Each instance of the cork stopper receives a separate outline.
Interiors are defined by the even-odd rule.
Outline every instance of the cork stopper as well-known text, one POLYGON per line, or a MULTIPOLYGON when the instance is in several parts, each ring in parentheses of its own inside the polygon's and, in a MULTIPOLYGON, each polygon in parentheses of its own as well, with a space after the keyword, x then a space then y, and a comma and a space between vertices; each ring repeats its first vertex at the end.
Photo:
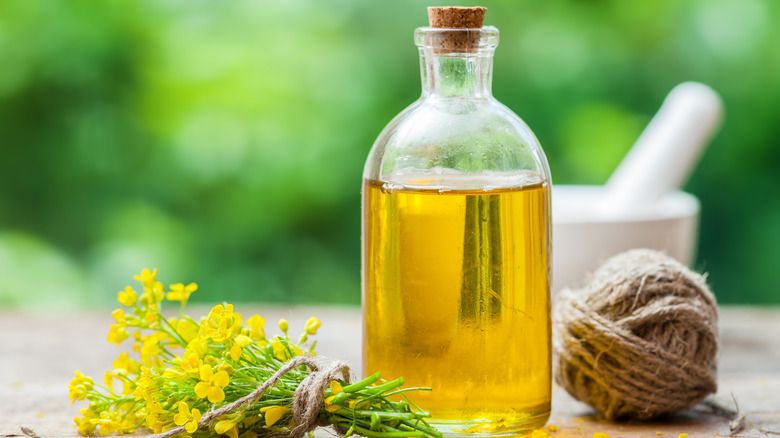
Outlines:
POLYGON ((440 29, 449 29, 433 36, 438 53, 447 52, 458 52, 462 53, 475 52, 478 47, 485 14, 487 7, 470 7, 449 6, 445 7, 428 7, 428 12, 430 27, 440 29))
POLYGON ((436 28, 465 29, 478 29, 482 27, 487 7, 470 7, 448 6, 446 7, 428 7, 428 13, 430 26, 436 28))

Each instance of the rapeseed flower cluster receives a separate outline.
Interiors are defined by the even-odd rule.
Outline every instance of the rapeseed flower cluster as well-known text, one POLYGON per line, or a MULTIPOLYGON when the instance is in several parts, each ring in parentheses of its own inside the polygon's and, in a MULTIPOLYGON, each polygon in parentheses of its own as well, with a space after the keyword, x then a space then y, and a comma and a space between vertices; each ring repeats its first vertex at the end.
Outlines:
MULTIPOLYGON (((248 395, 294 357, 314 354, 314 344, 304 344, 322 325, 316 317, 308 320, 297 343, 288 337, 289 323, 280 319, 278 326, 282 334, 266 339, 265 318, 254 314, 246 320, 228 302, 214 306, 207 316, 195 321, 183 312, 191 294, 197 291, 197 284, 172 283, 167 290, 157 279, 157 270, 146 269, 134 277, 142 285, 138 291, 129 286, 118 293, 117 300, 123 307, 111 312, 114 320, 107 336, 108 342, 120 345, 129 340, 132 352, 121 352, 100 384, 77 370, 69 388, 70 401, 87 401, 89 406, 80 410, 81 416, 74 419, 79 432, 84 436, 132 433, 141 427, 159 433, 180 427, 184 430, 179 436, 188 438, 220 435, 249 438, 288 431, 295 426, 291 411, 296 389, 309 374, 308 368, 301 366, 287 373, 254 403, 244 405, 206 424, 203 415, 248 395), (160 311, 165 300, 181 303, 178 317, 166 317, 160 311)), ((411 401, 390 401, 387 397, 395 394, 406 399, 406 389, 398 389, 404 379, 382 382, 379 373, 351 385, 334 380, 325 392, 319 418, 327 423, 337 425, 348 432, 377 437, 442 436, 423 420, 430 415, 412 407, 411 401)))

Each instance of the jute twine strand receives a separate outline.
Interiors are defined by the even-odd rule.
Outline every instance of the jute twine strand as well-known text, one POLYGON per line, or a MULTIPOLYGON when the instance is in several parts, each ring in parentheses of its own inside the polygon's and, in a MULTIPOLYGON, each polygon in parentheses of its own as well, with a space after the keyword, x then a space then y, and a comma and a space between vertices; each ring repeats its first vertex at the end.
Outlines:
POLYGON ((609 420, 634 419, 645 420, 691 407, 716 390, 716 357, 718 342, 716 301, 704 278, 666 255, 650 250, 633 250, 611 258, 594 273, 591 282, 580 290, 565 290, 558 296, 553 318, 555 330, 554 349, 557 358, 556 381, 575 398, 590 405, 609 420))
MULTIPOLYGON (((291 360, 284 365, 267 380, 260 385, 251 393, 237 400, 218 409, 209 411, 203 415, 198 423, 199 428, 207 426, 212 420, 235 411, 243 406, 256 402, 263 394, 277 383, 284 375, 302 365, 308 366, 310 373, 301 383, 295 391, 291 412, 296 426, 287 433, 272 434, 289 438, 300 438, 308 432, 319 426, 328 425, 319 421, 318 415, 324 396, 324 392, 329 383, 340 376, 345 382, 349 383, 350 379, 348 366, 343 362, 305 356, 301 356, 291 360)), ((153 435, 149 438, 168 438, 185 431, 185 427, 181 426, 162 433, 153 435)))
POLYGON ((340 375, 345 382, 349 383, 349 367, 343 362, 335 361, 324 371, 320 371, 314 362, 306 363, 313 371, 301 383, 295 391, 292 410, 293 421, 296 425, 290 432, 289 438, 299 438, 316 427, 329 424, 319 421, 318 414, 323 401, 325 388, 340 375))

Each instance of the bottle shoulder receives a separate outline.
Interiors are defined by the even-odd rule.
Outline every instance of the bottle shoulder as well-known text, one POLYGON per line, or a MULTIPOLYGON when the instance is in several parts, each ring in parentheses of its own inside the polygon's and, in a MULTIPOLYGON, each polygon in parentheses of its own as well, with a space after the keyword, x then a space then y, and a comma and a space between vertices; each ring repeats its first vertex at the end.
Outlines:
POLYGON ((433 169, 444 169, 469 173, 529 171, 538 173, 543 180, 549 180, 549 172, 546 159, 537 139, 525 122, 507 107, 493 98, 429 98, 420 98, 396 116, 380 134, 372 148, 364 170, 364 178, 382 180, 384 176, 411 171, 418 173, 433 169))

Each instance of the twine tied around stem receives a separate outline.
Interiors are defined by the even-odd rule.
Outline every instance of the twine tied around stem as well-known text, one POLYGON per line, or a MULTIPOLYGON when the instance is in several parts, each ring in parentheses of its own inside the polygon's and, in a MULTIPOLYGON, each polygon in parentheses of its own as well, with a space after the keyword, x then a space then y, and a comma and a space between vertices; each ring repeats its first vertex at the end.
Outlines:
MULTIPOLYGON (((343 362, 339 361, 332 361, 322 357, 300 356, 291 360, 249 394, 231 403, 205 413, 198 422, 198 428, 207 426, 212 420, 235 411, 243 406, 256 402, 264 393, 272 387, 287 373, 302 365, 306 366, 311 370, 309 375, 300 383, 295 392, 291 412, 296 426, 288 432, 273 434, 288 438, 300 438, 308 432, 320 426, 329 425, 319 420, 319 411, 323 401, 325 390, 330 382, 341 376, 345 382, 350 383, 350 367, 343 362)), ((150 437, 151 438, 168 438, 185 431, 185 426, 180 426, 150 437)))

